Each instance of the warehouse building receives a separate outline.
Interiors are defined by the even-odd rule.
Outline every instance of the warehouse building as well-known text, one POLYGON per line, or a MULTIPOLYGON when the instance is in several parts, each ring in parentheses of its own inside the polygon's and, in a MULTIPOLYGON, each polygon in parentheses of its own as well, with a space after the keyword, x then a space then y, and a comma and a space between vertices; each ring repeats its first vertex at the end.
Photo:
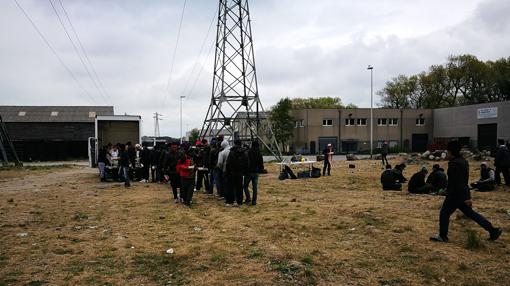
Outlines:
POLYGON ((7 131, 19 157, 23 161, 41 161, 58 160, 81 159, 87 158, 88 154, 88 137, 95 137, 95 120, 96 116, 114 115, 114 111, 112 106, 0 106, 0 114, 3 118, 7 131))
MULTIPOLYGON (((510 102, 492 103, 441 109, 387 109, 377 108, 373 110, 373 148, 377 149, 381 147, 384 141, 388 141, 390 149, 401 150, 408 152, 421 152, 426 150, 429 145, 434 143, 443 144, 453 138, 459 138, 464 144, 481 149, 494 148, 498 139, 510 140, 510 102)), ((290 147, 294 152, 304 154, 312 154, 319 153, 328 144, 332 144, 337 153, 349 153, 368 152, 370 148, 370 108, 357 108, 355 109, 311 109, 293 110, 292 115, 294 119, 294 131, 290 147)))

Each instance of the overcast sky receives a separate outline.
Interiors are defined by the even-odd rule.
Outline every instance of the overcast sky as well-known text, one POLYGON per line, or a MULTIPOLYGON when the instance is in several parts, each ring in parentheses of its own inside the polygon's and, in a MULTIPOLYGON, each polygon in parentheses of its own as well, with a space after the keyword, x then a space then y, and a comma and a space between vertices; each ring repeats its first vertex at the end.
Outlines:
MULTIPOLYGON (((210 52, 215 40, 215 23, 207 34, 218 4, 217 0, 188 0, 170 84, 167 88, 183 0, 152 1, 104 0, 61 0, 107 93, 106 98, 101 97, 81 63, 58 20, 48 0, 17 0, 90 96, 77 84, 40 37, 13 0, 0 0, 0 105, 114 105, 116 114, 142 114, 144 135, 153 135, 153 112, 162 113, 164 120, 160 123, 161 135, 179 136, 179 96, 185 95, 189 97, 184 103, 184 128, 200 127, 210 102, 212 82, 213 56, 210 52)), ((380 90, 386 81, 400 74, 413 74, 427 69, 430 65, 444 63, 449 55, 470 53, 485 61, 510 56, 510 0, 372 0, 358 1, 324 0, 313 1, 297 0, 255 0, 250 3, 260 97, 266 109, 283 97, 300 97, 339 96, 344 103, 353 103, 361 107, 370 107, 370 75, 366 68, 369 64, 374 66, 374 90, 380 90)), ((52 0, 55 6, 65 21, 65 17, 57 0, 52 0)))

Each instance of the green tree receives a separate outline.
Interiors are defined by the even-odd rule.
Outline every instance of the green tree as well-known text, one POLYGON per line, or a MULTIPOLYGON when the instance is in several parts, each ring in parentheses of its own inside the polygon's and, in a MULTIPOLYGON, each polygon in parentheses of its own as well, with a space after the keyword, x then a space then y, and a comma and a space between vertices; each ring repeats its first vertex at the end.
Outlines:
POLYGON ((377 93, 382 99, 382 105, 383 107, 399 109, 402 108, 409 108, 410 106, 409 98, 414 91, 415 87, 408 77, 404 75, 400 75, 385 83, 385 87, 377 93))
POLYGON ((293 135, 294 121, 290 113, 292 109, 292 101, 288 98, 282 98, 276 105, 272 107, 269 118, 276 140, 285 148, 285 145, 288 141, 293 135))
POLYGON ((199 130, 196 128, 195 128, 190 131, 189 142, 193 144, 198 140, 199 140, 200 134, 200 130, 199 130))
POLYGON ((292 109, 336 109, 344 107, 341 100, 339 97, 321 97, 315 98, 309 97, 311 98, 296 98, 292 99, 292 109))

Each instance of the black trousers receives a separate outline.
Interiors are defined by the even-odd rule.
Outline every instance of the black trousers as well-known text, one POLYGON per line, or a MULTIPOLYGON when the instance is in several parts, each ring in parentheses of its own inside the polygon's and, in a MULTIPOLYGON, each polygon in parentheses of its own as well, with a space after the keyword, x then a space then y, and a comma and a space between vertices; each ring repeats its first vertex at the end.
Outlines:
POLYGON ((502 172, 505 182, 505 184, 510 186, 510 168, 506 167, 496 167, 495 172, 495 180, 496 184, 502 184, 501 178, 501 174, 502 172))
POLYGON ((401 191, 402 189, 402 184, 400 183, 395 183, 392 185, 383 185, 383 190, 390 190, 401 191))
POLYGON ((242 205, 243 201, 243 176, 241 175, 235 175, 231 174, 230 176, 229 174, 227 181, 229 186, 227 189, 226 203, 229 204, 235 203, 233 202, 236 201, 238 205, 242 205))
MULTIPOLYGON (((170 185, 172 190, 174 199, 176 199, 178 198, 178 194, 177 189, 180 188, 180 182, 181 180, 179 174, 175 173, 171 173, 173 174, 169 174, 170 181, 170 185)), ((181 198, 185 199, 184 198, 182 195, 182 188, 181 190, 181 198)))
POLYGON ((157 165, 152 165, 151 168, 151 172, 152 182, 157 182, 157 165))
POLYGON ((331 167, 331 163, 329 161, 325 160, 324 159, 323 175, 326 175, 326 171, 327 169, 327 174, 330 175, 331 167))
POLYGON ((191 204, 192 199, 194 191, 195 179, 196 178, 182 178, 181 176, 181 198, 183 198, 186 205, 190 206, 191 204))
POLYGON ((472 182, 471 187, 475 189, 475 191, 485 192, 492 191, 495 189, 495 182, 493 181, 491 182, 479 182, 473 183, 472 182))
POLYGON ((198 171, 197 174, 197 178, 196 189, 199 190, 201 189, 204 184, 205 184, 205 191, 208 192, 210 188, 209 173, 208 171, 198 171))
POLYGON ((387 154, 381 154, 382 163, 385 167, 388 163, 387 156, 387 154))
POLYGON ((410 193, 417 194, 428 194, 434 191, 434 187, 433 186, 429 184, 426 184, 422 186, 417 188, 417 189, 410 191, 410 193))
POLYGON ((475 211, 470 207, 466 205, 464 201, 460 201, 457 199, 446 196, 444 202, 440 211, 440 237, 448 239, 449 220, 450 216, 458 209, 463 212, 466 216, 474 221, 487 231, 490 233, 495 229, 490 222, 484 217, 475 211))
POLYGON ((149 168, 150 168, 149 164, 144 164, 141 170, 141 178, 148 181, 149 179, 149 168))

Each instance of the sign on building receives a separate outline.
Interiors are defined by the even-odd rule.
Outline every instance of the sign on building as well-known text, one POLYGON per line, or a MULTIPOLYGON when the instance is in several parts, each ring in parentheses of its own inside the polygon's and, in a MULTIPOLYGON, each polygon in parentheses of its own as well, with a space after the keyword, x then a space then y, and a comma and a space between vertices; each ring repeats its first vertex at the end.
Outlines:
POLYGON ((494 107, 490 108, 484 108, 478 109, 478 119, 484 119, 493 118, 497 118, 498 116, 498 109, 497 107, 494 107))

